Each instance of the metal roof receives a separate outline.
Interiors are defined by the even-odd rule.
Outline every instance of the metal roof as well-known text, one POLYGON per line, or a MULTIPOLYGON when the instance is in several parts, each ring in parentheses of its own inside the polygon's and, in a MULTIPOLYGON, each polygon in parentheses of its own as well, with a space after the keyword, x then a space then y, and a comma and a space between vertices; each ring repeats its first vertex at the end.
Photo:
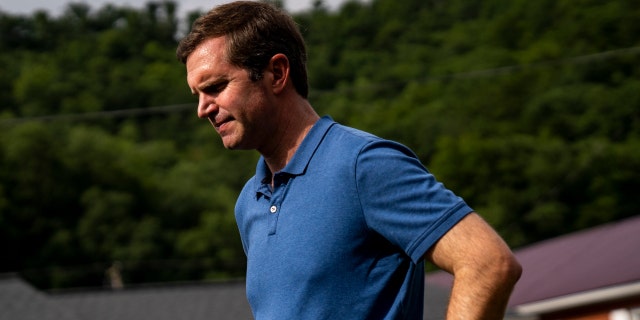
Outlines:
MULTIPOLYGON (((151 319, 156 320, 183 319, 198 320, 203 319, 232 320, 252 319, 252 314, 246 298, 244 279, 234 281, 183 283, 168 283, 153 285, 144 285, 115 290, 107 289, 82 289, 62 290, 46 293, 37 290, 15 275, 0 275, 0 320, 30 319, 45 320, 78 320, 82 319, 101 320, 140 320, 151 319)), ((444 318, 449 293, 448 289, 427 284, 425 291, 425 311, 423 320, 440 320, 444 318)))
POLYGON ((252 314, 246 298, 244 280, 195 283, 173 283, 137 286, 132 288, 113 290, 75 290, 64 293, 56 293, 50 295, 51 300, 68 310, 74 310, 81 319, 104 320, 133 320, 150 319, 159 320, 188 319, 192 320, 229 319, 252 319, 252 314))
POLYGON ((519 305, 584 292, 632 283, 640 280, 640 215, 635 217, 589 229, 535 244, 516 251, 517 258, 524 267, 523 275, 517 284, 509 305, 519 305))
MULTIPOLYGON (((85 319, 105 320, 152 319, 157 320, 186 318, 196 320, 203 319, 251 319, 252 315, 245 294, 244 280, 215 282, 175 283, 130 287, 119 290, 90 289, 68 290, 45 293, 37 290, 15 275, 0 275, 0 319, 76 320, 85 319)), ((538 243, 515 251, 516 256, 525 269, 513 293, 509 304, 512 311, 524 306, 540 308, 572 300, 588 298, 593 299, 622 293, 629 294, 631 289, 640 288, 640 215, 625 220, 570 234, 538 243)), ((427 274, 425 293, 425 320, 436 320, 444 318, 452 277, 443 271, 427 274)))
MULTIPOLYGON (((640 291, 636 290, 640 281, 640 215, 634 217, 584 230, 540 242, 514 251, 515 255, 523 267, 523 273, 512 294, 509 305, 513 311, 523 306, 552 307, 559 308, 562 304, 576 306, 580 303, 593 303, 594 299, 601 301, 618 298, 618 295, 640 295, 640 291)), ((443 272, 436 272, 427 275, 427 280, 445 288, 451 285, 451 276, 443 272)))
POLYGON ((80 320, 74 313, 60 306, 56 303, 48 299, 47 295, 38 291, 14 275, 0 275, 0 320, 18 320, 80 320))

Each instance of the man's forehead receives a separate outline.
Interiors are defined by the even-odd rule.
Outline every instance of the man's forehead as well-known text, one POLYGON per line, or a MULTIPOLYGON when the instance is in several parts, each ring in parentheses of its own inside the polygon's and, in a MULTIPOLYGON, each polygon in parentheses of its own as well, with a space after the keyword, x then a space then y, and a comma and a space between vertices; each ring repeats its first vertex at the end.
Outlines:
POLYGON ((225 52, 225 41, 224 37, 218 37, 216 38, 209 38, 204 40, 197 46, 195 48, 187 58, 186 62, 187 66, 191 61, 195 60, 210 59, 217 59, 221 60, 224 56, 225 52))
POLYGON ((224 64, 224 39, 216 38, 212 38, 204 41, 194 49, 194 50, 188 57, 186 61, 187 77, 200 73, 199 71, 205 71, 208 69, 213 69, 217 66, 224 64))

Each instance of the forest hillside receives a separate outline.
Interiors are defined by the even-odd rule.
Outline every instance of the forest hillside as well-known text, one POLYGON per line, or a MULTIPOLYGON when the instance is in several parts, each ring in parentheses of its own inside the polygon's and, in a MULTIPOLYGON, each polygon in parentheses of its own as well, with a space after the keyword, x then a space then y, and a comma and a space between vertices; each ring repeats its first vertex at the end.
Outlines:
MULTIPOLYGON (((600 224, 639 214, 640 203, 640 2, 633 0, 485 0, 373 0, 362 3, 351 0, 334 12, 318 0, 310 11, 294 14, 308 43, 311 102, 321 115, 329 114, 337 121, 402 143, 412 148, 436 177, 467 200, 514 248, 600 224)), ((0 12, 0 238, 1 272, 17 272, 40 288, 102 286, 107 268, 117 265, 126 283, 133 283, 243 277, 245 262, 233 216, 234 201, 246 179, 253 174, 257 155, 249 151, 225 151, 210 124, 196 117, 196 103, 186 84, 184 66, 175 59, 176 44, 199 12, 177 17, 177 1, 149 2, 142 10, 110 5, 95 9, 85 4, 69 4, 61 17, 43 12, 16 16, 0 12)))

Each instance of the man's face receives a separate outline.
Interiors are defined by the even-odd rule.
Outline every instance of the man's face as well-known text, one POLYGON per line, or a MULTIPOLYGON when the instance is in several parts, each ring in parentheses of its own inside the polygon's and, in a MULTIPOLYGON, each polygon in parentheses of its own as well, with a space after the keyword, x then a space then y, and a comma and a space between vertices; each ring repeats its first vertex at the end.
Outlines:
POLYGON ((188 84, 193 94, 198 96, 198 117, 209 120, 222 139, 224 146, 229 149, 260 149, 269 135, 266 125, 270 117, 269 112, 269 96, 268 87, 263 79, 252 83, 249 77, 249 71, 228 63, 224 56, 225 42, 225 37, 209 38, 201 43, 188 58, 186 62, 188 84))

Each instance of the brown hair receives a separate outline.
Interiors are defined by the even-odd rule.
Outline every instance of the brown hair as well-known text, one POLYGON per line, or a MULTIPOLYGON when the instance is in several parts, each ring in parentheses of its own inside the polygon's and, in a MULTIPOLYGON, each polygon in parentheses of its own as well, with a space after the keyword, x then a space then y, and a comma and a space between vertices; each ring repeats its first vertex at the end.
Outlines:
POLYGON ((307 98, 309 92, 306 66, 307 58, 305 44, 300 31, 290 15, 266 2, 248 1, 238 1, 218 6, 199 18, 193 23, 191 31, 179 43, 176 54, 179 60, 184 63, 192 52, 206 39, 223 36, 227 37, 226 59, 232 64, 248 70, 252 80, 256 81, 262 78, 263 72, 270 60, 275 54, 282 53, 288 57, 291 69, 290 73, 295 89, 302 97, 307 98))

